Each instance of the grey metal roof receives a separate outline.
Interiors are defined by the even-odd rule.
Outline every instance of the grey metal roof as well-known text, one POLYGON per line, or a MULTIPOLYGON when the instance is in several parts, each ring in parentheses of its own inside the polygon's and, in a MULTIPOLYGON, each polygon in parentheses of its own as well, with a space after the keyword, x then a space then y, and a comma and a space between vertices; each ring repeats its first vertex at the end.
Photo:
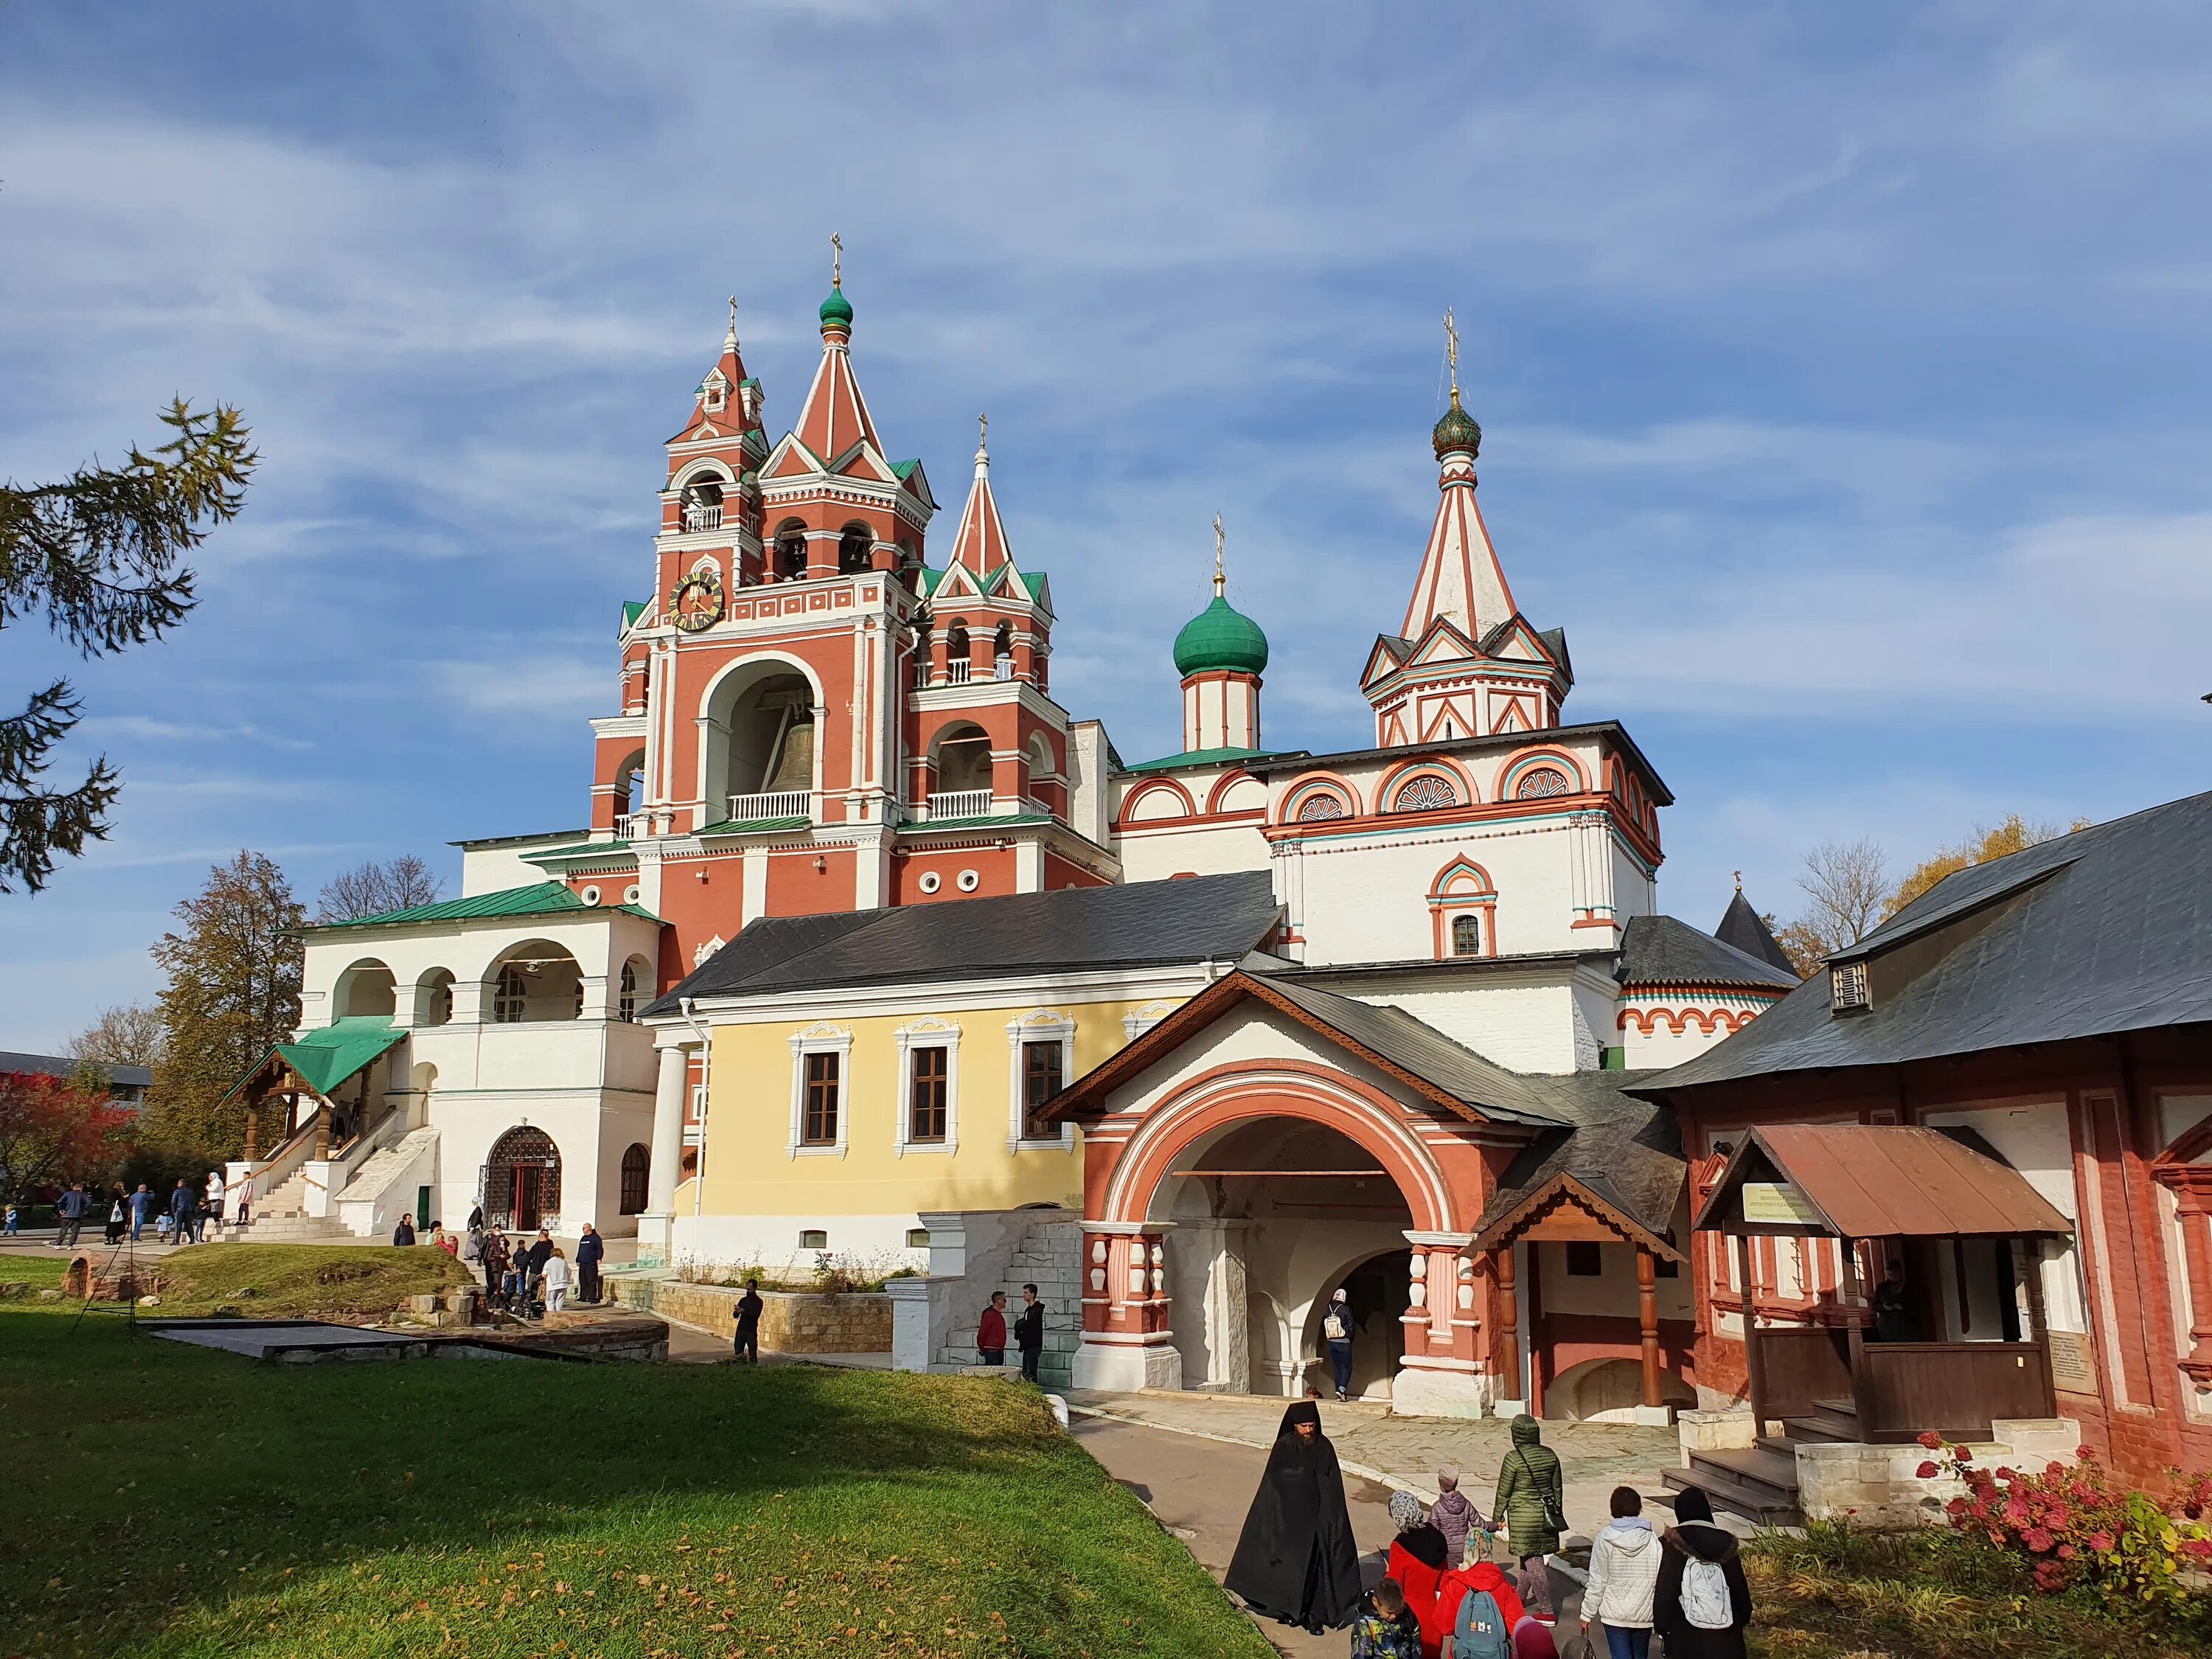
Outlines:
POLYGON ((1261 943, 1280 919, 1269 872, 1263 871, 904 906, 849 915, 759 920, 645 1011, 648 1017, 678 1012, 680 999, 763 994, 811 988, 1205 962, 1237 963, 1261 943))
MULTIPOLYGON (((0 1051, 0 1073, 12 1072, 48 1075, 66 1079, 75 1073, 78 1062, 71 1057, 0 1051)), ((149 1067, 127 1064, 112 1064, 104 1066, 112 1086, 129 1088, 149 1088, 153 1079, 149 1067)))
POLYGON ((1554 1110, 1572 1127, 1541 1134, 1517 1155, 1503 1176, 1475 1231, 1480 1234, 1561 1176, 1570 1176, 1661 1239, 1668 1237, 1684 1186, 1686 1167, 1675 1119, 1667 1108, 1622 1092, 1625 1087, 1656 1075, 1649 1073, 1586 1072, 1543 1079, 1554 1110))
POLYGON ((1608 737, 1639 769, 1659 805, 1674 805, 1673 794, 1619 721, 1607 720, 1431 743, 1372 748, 1319 755, 1301 752, 1244 763, 1245 770, 1259 776, 1323 766, 1337 766, 1364 761, 1398 759, 1414 754, 1462 754, 1492 752, 1591 737, 1608 737))
POLYGON ((1766 989, 1795 988, 1800 981, 1795 974, 1779 969, 1668 915, 1632 916, 1624 929, 1617 977, 1625 987, 1687 986, 1747 987, 1766 989))
POLYGON ((1712 936, 1726 945, 1763 961, 1788 974, 1793 981, 1798 976, 1788 956, 1759 913, 1746 901, 1739 886, 1712 936))
POLYGON ((1486 1115, 1541 1125, 1555 1125, 1568 1121, 1550 1103, 1548 1088, 1557 1079, 1512 1072, 1486 1059, 1397 1006, 1364 1002, 1283 975, 1269 975, 1262 981, 1319 1021, 1486 1115))
POLYGON ((2212 1019, 2212 793, 2162 805, 1952 875, 1848 953, 1849 959, 1876 957, 1875 1003, 1866 1012, 1832 1015, 1826 975, 1818 975, 1713 1049, 1640 1085, 1661 1093, 1736 1079, 1823 1068, 1881 1065, 2212 1019), (1883 985, 1879 959, 1887 950, 2000 902, 2004 908, 1902 985, 1883 985))

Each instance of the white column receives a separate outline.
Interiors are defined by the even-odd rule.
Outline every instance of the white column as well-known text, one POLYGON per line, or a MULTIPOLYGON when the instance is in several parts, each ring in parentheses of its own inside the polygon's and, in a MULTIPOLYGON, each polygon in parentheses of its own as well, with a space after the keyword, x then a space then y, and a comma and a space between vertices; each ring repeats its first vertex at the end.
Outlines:
POLYGON ((649 1158, 647 1206, 639 1218, 640 1246, 658 1246, 665 1250, 672 1243, 675 1190, 680 1169, 690 1050, 678 1043, 659 1046, 653 1133, 649 1158))

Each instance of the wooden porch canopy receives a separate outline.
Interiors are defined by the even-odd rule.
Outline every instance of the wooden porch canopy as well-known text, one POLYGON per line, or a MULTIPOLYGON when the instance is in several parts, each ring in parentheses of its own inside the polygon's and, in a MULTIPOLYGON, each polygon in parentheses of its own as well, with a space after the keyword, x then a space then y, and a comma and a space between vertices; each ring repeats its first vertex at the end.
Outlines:
POLYGON ((258 1106, 271 1095, 281 1096, 286 1102, 286 1128, 276 1142, 280 1146, 301 1129, 297 1119, 299 1096, 307 1094, 318 1102, 313 1123, 318 1136, 317 1158, 325 1155, 330 1109, 335 1091, 404 1038, 408 1032, 392 1027, 387 1017, 370 1016, 343 1018, 305 1033, 295 1042, 276 1044, 222 1097, 225 1102, 243 1092, 247 1101, 246 1158, 250 1164, 258 1158, 258 1106))
POLYGON ((2052 1369, 2039 1267, 2032 1263, 2024 1275, 2033 1339, 2021 1341, 1867 1341, 1856 1266, 1856 1241, 2069 1237, 2073 1226, 2014 1170, 1933 1128, 1831 1123, 1748 1130, 1692 1223, 1696 1229, 1734 1237, 1743 1296, 1747 1365, 1753 1414, 1761 1425, 1827 1410, 1852 1413, 1868 1441, 1905 1441, 1929 1428, 1954 1437, 1985 1437, 1994 1419, 2054 1415, 2052 1369), (1843 1332, 1820 1327, 1778 1328, 1760 1326, 1749 1240, 1759 1237, 1835 1237, 1841 1244, 1843 1332))

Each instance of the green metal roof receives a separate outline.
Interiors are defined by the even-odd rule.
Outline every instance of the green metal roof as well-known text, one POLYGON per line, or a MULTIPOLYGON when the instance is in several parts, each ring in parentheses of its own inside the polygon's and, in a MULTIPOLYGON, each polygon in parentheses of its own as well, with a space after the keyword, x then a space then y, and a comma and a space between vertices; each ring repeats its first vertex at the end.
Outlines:
POLYGON ((999 828, 1053 823, 1056 821, 1051 815, 1043 813, 1024 813, 1014 815, 987 816, 955 819, 908 822, 900 826, 900 833, 909 833, 981 828, 999 828))
POLYGON ((590 906, 563 884, 551 881, 392 911, 344 921, 314 925, 299 931, 307 933, 382 927, 423 925, 471 920, 510 918, 613 909, 654 921, 660 920, 638 905, 590 906))
POLYGON ((801 815, 748 821, 724 820, 702 827, 695 833, 700 836, 738 834, 787 830, 808 827, 811 821, 808 817, 801 815))
POLYGON ((407 1031, 392 1029, 389 1015, 344 1018, 328 1026, 308 1031, 294 1042, 276 1044, 224 1097, 226 1100, 259 1073, 273 1057, 281 1057, 302 1080, 324 1097, 404 1038, 407 1031))
POLYGON ((1264 672, 1270 653, 1265 635, 1257 624, 1229 605, 1224 597, 1218 592, 1206 609, 1185 624, 1176 638, 1173 654, 1178 673, 1186 676, 1202 672, 1264 672))
POLYGON ((902 481, 908 479, 921 465, 919 458, 899 460, 891 463, 891 469, 902 481))
POLYGON ((626 633, 644 612, 650 608, 650 601, 638 602, 624 602, 622 607, 623 620, 622 632, 626 633))
POLYGON ((819 308, 819 319, 823 325, 839 323, 849 329, 854 315, 853 307, 842 294, 841 285, 836 286, 819 308))
POLYGON ((919 574, 922 581, 922 589, 926 597, 934 595, 938 587, 949 573, 949 569, 941 569, 926 566, 920 568, 919 574))
POLYGON ((616 840, 599 842, 586 842, 518 854, 524 861, 580 860, 605 858, 635 861, 627 841, 616 840))
POLYGON ((1121 769, 1132 774, 1219 764, 1224 763, 1269 757, 1284 752, 1233 747, 1217 747, 1170 756, 1121 769))

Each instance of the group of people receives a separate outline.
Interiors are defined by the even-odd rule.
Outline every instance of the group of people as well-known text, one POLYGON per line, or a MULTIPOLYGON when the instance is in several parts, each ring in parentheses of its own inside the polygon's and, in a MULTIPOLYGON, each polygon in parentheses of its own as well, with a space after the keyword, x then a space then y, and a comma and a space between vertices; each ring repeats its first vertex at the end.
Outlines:
MULTIPOLYGON (((1384 1553, 1381 1582, 1365 1591, 1337 1455, 1322 1428, 1318 1404, 1309 1399, 1287 1408, 1226 1576, 1226 1585, 1256 1613, 1315 1633, 1350 1626, 1352 1659, 1557 1659, 1559 1650, 1550 1564, 1565 1534, 1563 1468, 1531 1416, 1516 1418, 1497 1485, 1494 1523, 1459 1489, 1461 1470, 1449 1464, 1437 1471, 1438 1500, 1427 1507, 1412 1492, 1394 1492, 1389 1510, 1397 1533, 1384 1553), (1508 1565, 1492 1559, 1500 1528, 1511 1553, 1508 1565)), ((1716 1524, 1709 1499, 1694 1487, 1675 1494, 1675 1525, 1658 1533, 1643 1516, 1641 1495, 1624 1486, 1613 1493, 1613 1520, 1595 1541, 1578 1621, 1586 1638, 1594 1622, 1603 1628, 1609 1659, 1646 1659, 1655 1629, 1665 1638, 1668 1659, 1743 1659, 1751 1603, 1734 1535, 1716 1524)))
MULTIPOLYGON (((1022 1287, 1024 1310, 1012 1322, 1012 1334, 1020 1358, 1021 1376, 1030 1382, 1039 1382, 1041 1358, 1044 1343, 1044 1309, 1036 1283, 1025 1283, 1022 1287)), ((981 1363, 988 1366, 1003 1366, 1008 1345, 1007 1298, 1004 1291, 994 1291, 988 1307, 978 1318, 977 1346, 981 1363)))
MULTIPOLYGON (((583 1222, 573 1265, 545 1227, 529 1243, 511 1242, 500 1227, 487 1227, 481 1206, 472 1210, 465 1235, 457 1236, 434 1222, 428 1243, 483 1273, 489 1305, 520 1315, 565 1312, 573 1285, 582 1303, 597 1304, 603 1294, 604 1240, 591 1222, 583 1222)), ((413 1217, 403 1214, 396 1224, 392 1242, 395 1247, 411 1247, 419 1243, 413 1217)))
MULTIPOLYGON (((148 1183, 141 1182, 130 1193, 121 1182, 111 1183, 103 1235, 105 1244, 112 1249, 127 1237, 133 1243, 141 1241, 150 1219, 160 1243, 187 1244, 204 1242, 224 1227, 226 1203, 229 1190, 222 1170, 210 1170, 203 1192, 195 1190, 189 1180, 178 1178, 165 1206, 160 1206, 148 1183)), ((78 1247, 85 1223, 97 1213, 98 1194, 81 1182, 74 1182, 58 1197, 55 1206, 57 1229, 54 1248, 68 1250, 78 1247)), ((243 1228, 250 1219, 250 1187, 240 1185, 233 1226, 243 1228)), ((6 1206, 4 1233, 16 1236, 21 1224, 15 1205, 6 1206)))

